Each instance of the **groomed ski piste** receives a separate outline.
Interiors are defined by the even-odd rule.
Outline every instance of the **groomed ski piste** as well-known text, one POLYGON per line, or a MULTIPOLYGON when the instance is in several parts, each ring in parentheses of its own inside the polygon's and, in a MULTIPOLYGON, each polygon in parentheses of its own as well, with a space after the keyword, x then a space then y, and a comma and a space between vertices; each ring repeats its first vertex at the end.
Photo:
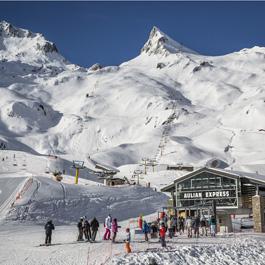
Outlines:
POLYGON ((265 237, 261 234, 255 234, 251 230, 229 234, 218 234, 216 238, 188 239, 186 234, 167 240, 167 248, 162 249, 157 239, 152 239, 146 244, 142 235, 134 235, 137 217, 142 214, 147 221, 154 220, 162 207, 167 205, 168 197, 159 190, 187 172, 166 171, 168 165, 190 165, 200 168, 216 157, 228 165, 228 169, 265 173, 265 154, 264 150, 265 134, 264 112, 265 92, 264 65, 265 47, 256 47, 217 57, 201 55, 179 44, 154 26, 139 56, 118 66, 106 66, 94 65, 88 69, 69 63, 58 51, 55 45, 47 40, 40 34, 17 28, 2 20, 0 24, 0 96, 0 249, 0 264, 6 265, 75 264, 197 264, 265 264, 265 237), (90 219, 96 216, 101 224, 96 243, 77 243, 77 222, 84 214, 90 219), (139 185, 105 186, 96 170, 97 166, 117 170, 117 175, 139 185), (102 240, 104 219, 109 213, 116 217, 120 226, 116 243, 102 240), (45 242, 44 225, 50 218, 55 223, 51 246, 39 246, 45 242), (80 171, 79 184, 75 184, 72 160, 83 160, 86 167, 80 171), (124 248, 125 230, 128 226, 132 230, 132 253, 126 254, 124 248), (65 170, 60 182, 55 180, 52 172, 65 170), (157 166, 148 168, 145 175, 143 161, 152 161, 157 166))
POLYGON ((173 264, 216 264, 220 265, 229 264, 264 264, 265 252, 265 239, 264 235, 249 232, 224 235, 219 235, 215 238, 210 238, 188 239, 186 234, 167 240, 167 247, 163 250, 157 239, 151 239, 148 243, 144 241, 143 236, 132 236, 132 253, 126 254, 124 248, 124 228, 129 225, 129 221, 125 221, 118 224, 122 226, 119 230, 117 238, 117 244, 102 240, 104 230, 102 225, 95 243, 83 242, 80 243, 76 242, 77 232, 75 225, 71 226, 56 226, 54 232, 51 246, 40 246, 39 244, 44 242, 44 232, 42 226, 31 225, 7 225, 1 226, 0 233, 1 240, 0 245, 1 250, 0 255, 0 264, 10 265, 19 264, 31 265, 50 264, 76 265, 99 264, 114 264, 118 265, 129 264, 160 264, 164 264, 168 265, 173 264))

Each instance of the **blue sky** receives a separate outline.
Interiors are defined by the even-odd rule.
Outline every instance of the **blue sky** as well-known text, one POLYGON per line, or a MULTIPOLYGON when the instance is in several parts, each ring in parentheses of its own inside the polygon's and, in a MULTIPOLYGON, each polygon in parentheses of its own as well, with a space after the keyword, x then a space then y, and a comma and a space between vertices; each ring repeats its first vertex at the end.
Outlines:
POLYGON ((259 46, 265 46, 265 2, 0 2, 0 19, 5 20, 19 27, 27 28, 35 32, 41 32, 49 40, 55 42, 62 55, 72 62, 84 66, 89 66, 97 62, 106 65, 117 65, 138 55, 148 37, 151 27, 155 25, 175 40, 203 54, 212 55, 220 55, 239 50, 246 47, 259 46))

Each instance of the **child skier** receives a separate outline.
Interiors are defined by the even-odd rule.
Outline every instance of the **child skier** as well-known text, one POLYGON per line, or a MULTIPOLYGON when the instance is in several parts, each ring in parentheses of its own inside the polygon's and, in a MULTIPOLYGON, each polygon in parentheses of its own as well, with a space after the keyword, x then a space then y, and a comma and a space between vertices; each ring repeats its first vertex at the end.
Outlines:
POLYGON ((130 247, 131 236, 130 229, 128 228, 126 228, 126 234, 125 245, 125 249, 126 253, 131 253, 131 245, 130 247))

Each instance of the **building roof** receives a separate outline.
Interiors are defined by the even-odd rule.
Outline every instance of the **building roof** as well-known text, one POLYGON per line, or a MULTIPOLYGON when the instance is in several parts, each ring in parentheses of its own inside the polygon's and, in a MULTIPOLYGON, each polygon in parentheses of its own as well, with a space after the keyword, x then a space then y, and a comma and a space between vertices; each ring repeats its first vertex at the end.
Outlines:
POLYGON ((171 192, 175 190, 175 183, 185 179, 190 178, 199 174, 203 172, 207 172, 220 175, 221 176, 222 176, 239 179, 237 178, 246 178, 250 180, 250 182, 252 182, 258 184, 265 185, 265 177, 264 175, 260 175, 256 173, 252 173, 239 171, 235 171, 222 169, 203 167, 185 175, 178 178, 171 184, 161 189, 162 192, 171 192))
POLYGON ((118 170, 119 169, 106 165, 97 163, 95 166, 96 169, 100 169, 104 171, 115 173, 121 172, 118 170))

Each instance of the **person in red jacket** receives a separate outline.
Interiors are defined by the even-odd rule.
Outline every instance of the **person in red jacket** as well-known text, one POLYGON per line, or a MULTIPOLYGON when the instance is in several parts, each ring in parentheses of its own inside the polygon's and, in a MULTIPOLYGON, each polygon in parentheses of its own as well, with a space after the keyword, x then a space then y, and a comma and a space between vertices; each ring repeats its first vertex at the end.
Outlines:
POLYGON ((138 226, 142 231, 143 225, 143 219, 141 214, 138 219, 138 226))
POLYGON ((163 224, 162 222, 161 227, 159 231, 161 245, 162 247, 166 247, 166 243, 165 239, 166 233, 166 228, 164 222, 163 224))

